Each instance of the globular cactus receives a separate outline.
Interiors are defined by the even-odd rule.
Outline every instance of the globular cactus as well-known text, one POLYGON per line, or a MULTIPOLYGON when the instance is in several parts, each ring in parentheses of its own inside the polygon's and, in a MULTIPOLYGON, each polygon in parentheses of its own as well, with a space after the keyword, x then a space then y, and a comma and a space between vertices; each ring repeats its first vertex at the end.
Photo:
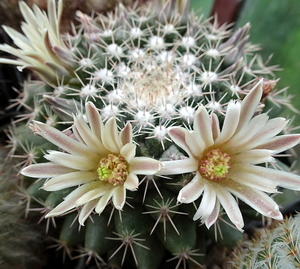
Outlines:
POLYGON ((287 218, 282 222, 276 222, 271 225, 271 227, 262 229, 258 232, 253 240, 244 242, 243 244, 236 249, 234 261, 228 263, 229 268, 241 269, 272 268, 285 268, 290 269, 299 268, 300 264, 300 258, 299 253, 300 249, 299 234, 299 228, 300 216, 298 213, 296 216, 287 218))
POLYGON ((67 34, 60 34, 59 27, 62 11, 62 1, 48 0, 48 15, 36 7, 32 10, 21 1, 19 6, 26 21, 22 26, 24 36, 8 27, 4 28, 19 49, 1 44, 0 49, 17 56, 16 60, 1 58, 0 62, 17 65, 19 69, 30 68, 41 80, 25 82, 23 91, 13 104, 21 113, 8 132, 12 156, 23 157, 21 174, 25 176, 26 194, 32 207, 49 220, 44 222, 48 233, 65 254, 97 264, 99 268, 104 265, 114 268, 159 268, 168 264, 173 268, 195 268, 204 265, 206 248, 216 237, 208 230, 214 223, 224 237, 216 243, 231 247, 242 240, 243 214, 254 214, 245 204, 269 218, 283 219, 278 206, 267 193, 277 193, 277 186, 299 190, 300 176, 259 164, 268 163, 275 164, 275 155, 292 147, 299 142, 300 136, 295 134, 277 135, 286 129, 288 121, 282 118, 273 118, 277 112, 273 107, 282 103, 280 93, 276 89, 275 66, 267 67, 256 52, 258 47, 248 43, 250 24, 233 32, 226 26, 221 26, 189 11, 188 1, 154 1, 138 8, 129 8, 119 5, 113 13, 91 17, 78 11, 77 15, 80 25, 67 34), (219 214, 223 208, 226 214, 219 214), (238 204, 234 196, 241 200, 238 204))

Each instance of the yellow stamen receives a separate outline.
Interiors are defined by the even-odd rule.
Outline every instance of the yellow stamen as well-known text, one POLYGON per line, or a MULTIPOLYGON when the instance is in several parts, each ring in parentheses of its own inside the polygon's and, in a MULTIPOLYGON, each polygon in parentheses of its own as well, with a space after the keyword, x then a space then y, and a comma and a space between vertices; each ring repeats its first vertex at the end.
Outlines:
POLYGON ((113 185, 118 185, 122 184, 126 181, 128 174, 128 164, 124 158, 123 156, 111 153, 106 157, 101 159, 99 163, 97 171, 99 180, 107 182, 113 185))
POLYGON ((231 158, 229 154, 225 153, 222 152, 218 147, 207 152, 204 156, 200 161, 198 170, 203 178, 210 180, 216 181, 220 181, 225 178, 229 171, 230 165, 231 164, 230 160, 231 158))

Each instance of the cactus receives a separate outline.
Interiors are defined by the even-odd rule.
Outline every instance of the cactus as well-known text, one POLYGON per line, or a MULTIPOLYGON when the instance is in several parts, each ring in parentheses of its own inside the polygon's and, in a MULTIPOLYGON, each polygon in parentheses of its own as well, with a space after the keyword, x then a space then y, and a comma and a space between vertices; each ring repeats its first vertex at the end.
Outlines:
POLYGON ((298 213, 295 217, 286 218, 284 222, 277 222, 272 224, 271 227, 262 229, 256 234, 256 238, 254 240, 245 242, 235 250, 235 260, 229 263, 231 268, 239 269, 247 268, 251 269, 258 268, 299 268, 300 264, 299 249, 299 225, 300 217, 298 213))
POLYGON ((0 238, 2 243, 0 245, 0 264, 1 268, 9 269, 22 267, 23 268, 38 268, 44 265, 44 262, 42 256, 43 246, 42 233, 37 225, 35 217, 31 219, 25 219, 26 205, 26 200, 20 200, 20 192, 16 187, 21 188, 20 179, 16 174, 15 165, 17 164, 16 160, 8 160, 5 158, 8 152, 7 149, 1 148, 0 153, 0 171, 1 175, 0 182, 0 210, 1 214, 0 223, 0 238))
POLYGON ((253 216, 257 212, 274 219, 283 219, 278 206, 268 193, 277 193, 277 187, 299 190, 300 177, 287 171, 276 170, 276 155, 300 143, 299 134, 279 134, 287 130, 288 121, 277 117, 276 103, 280 103, 282 91, 276 89, 275 66, 267 66, 256 52, 259 48, 248 43, 250 24, 233 32, 228 26, 221 26, 189 11, 188 1, 155 1, 139 7, 127 8, 120 4, 112 13, 91 17, 78 11, 76 15, 81 25, 70 33, 61 34, 59 28, 62 11, 62 1, 48 0, 48 15, 36 6, 31 10, 24 2, 20 2, 20 8, 26 22, 22 25, 24 36, 8 27, 4 28, 18 48, 1 44, 0 49, 19 57, 15 60, 1 58, 0 62, 17 65, 19 70, 30 69, 40 79, 25 82, 22 94, 11 104, 22 112, 8 131, 11 157, 23 158, 19 165, 21 174, 25 177, 23 194, 27 197, 31 208, 41 213, 40 225, 44 225, 47 233, 56 243, 57 249, 63 251, 64 259, 71 257, 80 263, 84 259, 88 263, 115 268, 162 268, 167 260, 172 268, 196 268, 205 264, 205 253, 210 242, 215 241, 215 235, 209 228, 214 225, 224 237, 215 243, 231 248, 241 241, 244 222, 242 215, 253 216))

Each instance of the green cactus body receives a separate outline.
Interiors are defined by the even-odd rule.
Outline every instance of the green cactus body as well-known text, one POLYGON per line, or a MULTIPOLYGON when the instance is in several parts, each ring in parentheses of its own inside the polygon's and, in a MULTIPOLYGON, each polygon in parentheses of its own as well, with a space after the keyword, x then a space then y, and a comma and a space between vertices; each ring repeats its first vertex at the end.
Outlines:
POLYGON ((300 179, 295 175, 281 171, 271 175, 273 169, 258 166, 254 169, 268 169, 265 184, 259 184, 265 171, 251 170, 255 164, 274 161, 272 156, 295 145, 300 138, 295 135, 274 137, 286 127, 285 119, 278 118, 268 121, 270 115, 264 114, 264 102, 271 94, 273 105, 276 99, 274 67, 267 67, 255 52, 259 48, 248 43, 249 24, 233 32, 226 26, 220 26, 189 11, 188 1, 155 1, 137 8, 129 8, 119 5, 114 12, 93 17, 77 11, 79 25, 70 34, 58 35, 62 3, 48 0, 48 17, 36 7, 31 11, 22 1, 20 6, 27 23, 25 37, 5 27, 21 50, 15 50, 3 44, 0 49, 19 56, 18 61, 0 59, 4 63, 8 63, 32 69, 42 80, 25 82, 24 92, 12 103, 23 111, 10 130, 11 155, 26 158, 21 173, 26 176, 27 195, 31 197, 31 205, 36 208, 43 207, 49 218, 57 217, 58 225, 49 227, 48 234, 63 246, 67 253, 77 257, 87 257, 87 264, 93 258, 98 267, 106 265, 112 268, 163 268, 167 260, 177 268, 199 267, 204 261, 203 255, 215 238, 200 223, 209 227, 215 223, 227 236, 217 244, 231 248, 241 241, 243 222, 237 203, 232 194, 250 204, 257 211, 269 217, 280 219, 281 215, 275 202, 266 194, 276 192, 276 185, 287 179, 281 186, 292 189, 300 179), (30 43, 34 38, 29 26, 36 25, 38 19, 44 19, 45 32, 39 32, 40 44, 30 43), (229 219, 238 230, 219 222, 220 205, 224 206, 229 219), (263 140, 259 140, 266 128, 269 133, 263 140), (29 177, 42 179, 33 184, 29 177), (201 178, 199 185, 186 191, 201 178), (237 143, 243 150, 235 152, 237 143), (237 171, 241 165, 244 173, 237 171), (276 182, 269 180, 274 175, 276 182), (25 56, 20 51, 28 52, 25 56))

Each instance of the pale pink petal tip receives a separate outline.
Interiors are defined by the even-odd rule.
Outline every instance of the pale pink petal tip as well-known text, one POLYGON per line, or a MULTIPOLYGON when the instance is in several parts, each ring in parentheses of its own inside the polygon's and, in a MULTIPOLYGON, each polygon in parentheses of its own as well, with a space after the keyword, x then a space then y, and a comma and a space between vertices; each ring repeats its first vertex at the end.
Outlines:
POLYGON ((130 173, 127 178, 124 184, 125 188, 129 190, 133 190, 132 191, 137 189, 139 184, 139 180, 137 176, 135 174, 131 173, 130 173))
POLYGON ((236 225, 237 230, 241 231, 239 232, 244 232, 244 230, 242 228, 244 227, 244 223, 236 222, 234 222, 235 227, 236 225))
POLYGON ((159 175, 164 175, 183 174, 192 172, 196 171, 196 170, 198 166, 198 161, 194 159, 190 158, 187 158, 185 159, 170 161, 161 162, 162 166, 160 170, 155 173, 159 175))
POLYGON ((162 166, 161 162, 158 161, 154 159, 146 157, 134 157, 131 161, 129 171, 136 174, 145 175, 152 175, 156 173, 160 170, 162 166))
POLYGON ((200 176, 201 175, 197 174, 196 175, 191 182, 190 182, 181 189, 178 195, 177 200, 182 203, 190 203, 194 201, 200 197, 203 192, 204 188, 204 183, 200 180, 200 176))
POLYGON ((214 209, 210 215, 210 217, 209 215, 205 221, 205 225, 206 225, 208 229, 216 222, 219 216, 220 209, 220 205, 219 201, 216 201, 214 209))
POLYGON ((122 145, 124 145, 128 143, 132 143, 132 125, 129 123, 127 123, 120 133, 120 138, 122 145))
POLYGON ((267 215, 268 216, 274 219, 279 220, 283 220, 283 217, 280 211, 279 210, 278 206, 277 208, 276 208, 272 211, 268 212, 267 215))
POLYGON ((186 198, 182 196, 182 191, 180 191, 177 198, 178 202, 183 203, 185 202, 186 198))

